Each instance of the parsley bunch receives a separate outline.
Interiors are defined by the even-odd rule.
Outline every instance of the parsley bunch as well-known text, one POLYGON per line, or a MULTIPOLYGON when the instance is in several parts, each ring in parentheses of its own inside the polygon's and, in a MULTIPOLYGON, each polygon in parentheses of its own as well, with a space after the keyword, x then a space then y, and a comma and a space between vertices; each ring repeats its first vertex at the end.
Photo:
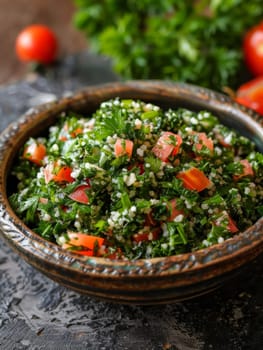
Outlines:
POLYGON ((240 74, 243 70, 242 47, 242 37, 248 28, 261 20, 263 16, 262 0, 245 1, 241 0, 201 0, 197 1, 173 0, 125 0, 74 0, 77 10, 74 17, 75 26, 86 34, 93 50, 112 58, 115 70, 125 79, 166 79, 191 83, 220 90, 224 86, 234 87, 240 83, 240 74))

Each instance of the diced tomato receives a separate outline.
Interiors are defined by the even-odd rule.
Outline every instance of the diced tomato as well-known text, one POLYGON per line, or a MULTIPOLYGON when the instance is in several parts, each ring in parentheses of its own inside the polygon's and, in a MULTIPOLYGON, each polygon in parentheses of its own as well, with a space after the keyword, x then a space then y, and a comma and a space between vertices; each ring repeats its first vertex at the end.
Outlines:
POLYGON ((61 246, 63 247, 61 248, 68 249, 74 247, 80 247, 84 249, 78 250, 73 250, 75 253, 83 255, 91 256, 95 256, 97 251, 102 246, 104 242, 104 238, 99 237, 77 232, 68 232, 69 241, 61 246))
POLYGON ((240 162, 243 166, 243 172, 241 174, 235 175, 233 177, 235 181, 236 181, 243 177, 248 176, 254 176, 254 172, 252 167, 248 160, 246 159, 242 159, 244 160, 240 160, 240 162))
POLYGON ((170 200, 168 204, 168 208, 170 211, 170 215, 167 219, 167 221, 172 221, 179 215, 184 215, 184 211, 182 210, 177 209, 177 206, 176 199, 171 199, 173 200, 170 200))
POLYGON ((157 240, 159 237, 161 231, 160 228, 157 228, 150 231, 151 232, 147 231, 143 231, 133 235, 133 240, 137 243, 144 241, 148 241, 157 240))
POLYGON ((149 226, 151 227, 156 225, 156 222, 154 218, 153 217, 152 212, 150 212, 146 214, 145 217, 145 221, 144 225, 148 227, 149 226))
POLYGON ((55 176, 53 178, 54 181, 57 182, 73 182, 75 179, 71 177, 71 175, 72 169, 68 166, 62 166, 55 176))
POLYGON ((79 186, 68 196, 73 200, 83 204, 88 204, 89 200, 89 198, 87 194, 86 190, 90 188, 90 185, 81 185, 79 186))
MULTIPOLYGON (((71 250, 71 251, 80 255, 87 256, 94 256, 94 252, 91 250, 71 250)), ((63 249, 67 249, 72 248, 72 245, 66 245, 66 244, 62 246, 63 249)))
POLYGON ((144 164, 140 163, 138 165, 139 171, 139 175, 140 175, 144 174, 145 170, 144 168, 144 164))
POLYGON ((156 144, 153 148, 152 151, 155 155, 157 157, 163 161, 163 162, 167 162, 169 157, 171 156, 175 156, 179 153, 180 147, 182 143, 182 139, 180 135, 172 133, 173 132, 163 132, 159 139, 158 139, 156 144))
POLYGON ((116 141, 114 148, 115 153, 116 157, 120 157, 121 156, 126 155, 130 158, 131 158, 133 150, 133 141, 119 138, 116 141))
POLYGON ((74 138, 78 135, 83 133, 83 128, 81 127, 76 127, 73 131, 69 133, 69 127, 67 123, 65 123, 62 130, 60 135, 59 138, 60 141, 66 141, 70 138, 74 138))
POLYGON ((43 204, 47 204, 48 202, 48 198, 40 197, 39 200, 39 202, 43 204))
POLYGON ((83 129, 81 127, 77 127, 73 132, 70 133, 72 134, 70 134, 72 138, 74 138, 78 135, 83 133, 83 129))
POLYGON ((144 174, 145 170, 144 168, 144 164, 142 163, 137 163, 139 164, 134 164, 127 167, 129 171, 130 170, 133 170, 131 169, 138 168, 139 170, 139 175, 140 175, 144 174))
POLYGON ((221 224, 221 220, 223 219, 227 219, 228 223, 226 228, 227 228, 229 232, 234 233, 238 232, 239 230, 234 221, 229 215, 226 211, 223 211, 222 213, 222 217, 216 220, 214 223, 216 226, 220 226, 221 224))
POLYGON ((203 147, 204 147, 208 148, 211 154, 212 154, 214 150, 214 146, 213 142, 211 138, 208 138, 206 134, 202 132, 198 133, 194 133, 197 137, 198 138, 198 142, 194 144, 194 146, 197 151, 201 151, 203 147))
POLYGON ((57 162, 53 163, 50 163, 45 167, 43 171, 44 171, 45 183, 49 183, 52 180, 56 182, 72 182, 76 180, 71 176, 71 174, 72 170, 71 167, 64 165, 60 166, 55 163, 57 162))
POLYGON ((68 232, 69 241, 68 243, 75 246, 80 246, 91 249, 94 249, 95 245, 101 246, 104 242, 104 238, 99 237, 78 232, 68 232))
POLYGON ((232 146, 231 143, 227 142, 227 141, 226 137, 225 139, 223 135, 219 135, 218 133, 217 138, 220 144, 224 147, 228 148, 232 146))
POLYGON ((46 148, 43 144, 35 142, 33 142, 26 147, 23 153, 23 158, 28 160, 40 166, 42 165, 44 157, 46 156, 46 148))
POLYGON ((182 180, 183 184, 183 186, 187 189, 191 190, 195 190, 199 192, 207 188, 211 185, 210 181, 203 172, 197 168, 193 167, 185 171, 178 173, 176 177, 182 180))
POLYGON ((106 247, 102 247, 99 252, 99 256, 102 256, 109 259, 119 259, 123 257, 123 253, 121 249, 119 248, 117 248, 115 252, 109 252, 109 249, 106 247))
POLYGON ((239 230, 234 221, 229 215, 228 218, 228 222, 229 222, 227 226, 228 230, 232 233, 235 233, 239 231, 239 230))

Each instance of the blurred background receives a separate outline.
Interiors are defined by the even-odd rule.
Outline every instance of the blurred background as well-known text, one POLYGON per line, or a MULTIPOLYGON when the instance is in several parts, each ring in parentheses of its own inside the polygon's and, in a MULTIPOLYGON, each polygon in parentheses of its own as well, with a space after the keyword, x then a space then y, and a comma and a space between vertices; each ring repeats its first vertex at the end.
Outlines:
POLYGON ((75 28, 72 22, 72 18, 74 11, 74 5, 72 0, 0 0, 0 28, 1 47, 0 84, 4 84, 21 78, 28 70, 28 66, 20 62, 16 57, 14 49, 16 36, 23 28, 31 24, 42 23, 51 27, 57 35, 59 42, 59 55, 62 57, 67 54, 75 53, 87 48, 87 42, 83 34, 75 28))
MULTIPOLYGON (((138 1, 104 0, 0 0, 0 33, 1 43, 0 86, 21 79, 26 73, 35 72, 35 77, 53 76, 53 81, 72 80, 85 85, 121 79, 156 79, 190 83, 213 89, 227 94, 263 115, 263 11, 262 0, 245 1, 241 0, 195 0, 191 1, 179 0, 142 0, 138 1), (35 56, 35 52, 44 47, 49 50, 52 46, 46 37, 41 39, 34 37, 33 43, 30 47, 30 62, 20 62, 25 58, 15 52, 15 42, 19 33, 31 24, 42 24, 55 33, 59 50, 51 62, 43 62, 35 56), (33 70, 33 65, 38 62, 38 70, 33 70), (249 81, 249 85, 242 86, 249 81)), ((20 42, 23 51, 26 45, 20 42)))

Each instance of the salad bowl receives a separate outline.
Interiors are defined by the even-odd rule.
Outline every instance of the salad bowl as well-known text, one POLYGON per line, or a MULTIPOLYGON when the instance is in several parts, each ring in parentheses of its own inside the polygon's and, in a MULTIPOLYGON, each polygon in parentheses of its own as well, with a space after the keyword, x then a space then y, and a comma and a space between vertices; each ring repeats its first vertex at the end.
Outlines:
POLYGON ((174 302, 191 298, 207 293, 228 282, 239 271, 263 251, 263 217, 247 229, 220 243, 193 252, 166 257, 133 260, 111 259, 78 255, 46 240, 34 232, 16 215, 9 202, 9 196, 12 189, 11 169, 22 146, 29 138, 43 135, 49 126, 53 125, 61 113, 69 111, 88 114, 94 112, 102 102, 117 97, 127 99, 138 99, 167 108, 183 107, 195 111, 208 110, 218 117, 221 123, 232 128, 255 142, 259 152, 263 152, 263 118, 252 111, 236 103, 227 96, 201 87, 180 83, 173 83, 158 81, 129 81, 125 82, 109 83, 86 88, 69 97, 31 109, 8 127, 0 136, 0 229, 2 238, 28 263, 53 280, 73 290, 94 297, 112 302, 136 304, 157 304, 174 302))

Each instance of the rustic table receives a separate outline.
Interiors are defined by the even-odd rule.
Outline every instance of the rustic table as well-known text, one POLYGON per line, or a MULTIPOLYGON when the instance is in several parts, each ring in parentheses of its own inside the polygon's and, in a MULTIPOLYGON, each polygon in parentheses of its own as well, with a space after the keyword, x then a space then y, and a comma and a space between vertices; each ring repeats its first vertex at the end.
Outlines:
MULTIPOLYGON (((214 350, 263 349, 263 257, 261 256, 237 277, 215 292, 192 300, 170 305, 154 306, 136 306, 112 304, 96 300, 70 291, 50 280, 25 262, 11 251, 0 236, 0 350, 28 349, 37 350, 43 349, 48 350, 70 349, 111 350, 193 350, 209 349, 214 350)), ((0 126, 1 130, 32 106, 72 92, 86 85, 92 85, 118 79, 111 71, 108 60, 85 54, 69 57, 55 69, 51 69, 45 76, 34 75, 16 83, 0 87, 0 126)))

